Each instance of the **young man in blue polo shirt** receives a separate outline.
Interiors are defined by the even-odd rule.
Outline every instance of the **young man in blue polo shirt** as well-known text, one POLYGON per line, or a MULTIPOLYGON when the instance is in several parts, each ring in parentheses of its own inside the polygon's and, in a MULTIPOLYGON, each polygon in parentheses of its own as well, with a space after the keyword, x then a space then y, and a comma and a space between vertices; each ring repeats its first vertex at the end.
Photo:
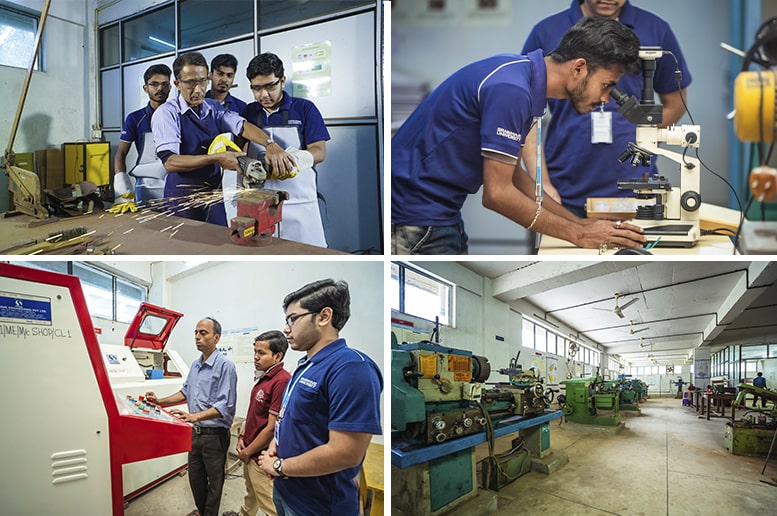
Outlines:
POLYGON ((293 97, 284 91, 286 80, 283 62, 277 55, 267 52, 254 57, 250 62, 246 71, 255 100, 240 114, 248 121, 267 131, 273 139, 294 156, 298 169, 294 177, 281 180, 275 179, 266 182, 264 187, 289 192, 289 199, 283 203, 283 218, 277 236, 286 239, 322 247, 328 247, 319 208, 315 165, 323 162, 326 156, 326 142, 330 137, 321 114, 314 104, 306 99, 293 97))
POLYGON ((206 93, 206 98, 211 98, 217 101, 226 109, 239 114, 245 109, 246 103, 242 100, 230 94, 230 89, 232 88, 238 64, 237 58, 230 54, 219 54, 211 60, 210 74, 211 88, 206 93))
POLYGON ((167 172, 164 191, 165 197, 179 198, 183 204, 190 197, 198 197, 199 205, 179 208, 174 214, 186 218, 226 225, 226 215, 223 204, 223 196, 219 196, 223 169, 240 171, 237 157, 243 154, 230 151, 208 154, 208 149, 213 139, 221 133, 228 132, 267 147, 266 161, 273 169, 285 172, 293 170, 295 166, 294 158, 272 140, 268 134, 232 111, 226 110, 215 100, 205 98, 208 81, 208 63, 198 51, 180 54, 173 63, 174 82, 179 91, 179 95, 160 106, 152 116, 152 128, 157 155, 163 163, 167 172))
POLYGON ((146 106, 129 114, 125 120, 114 160, 114 187, 116 198, 117 212, 132 211, 136 202, 162 197, 166 173, 164 167, 156 156, 151 129, 151 119, 154 112, 158 107, 167 101, 171 88, 170 78, 172 73, 169 67, 163 64, 151 65, 145 72, 143 90, 148 96, 149 101, 146 106), (126 158, 133 143, 135 144, 137 155, 136 165, 132 172, 136 182, 133 190, 126 163, 126 158), (119 208, 124 203, 127 207, 119 208), (137 167, 143 163, 144 167, 137 167))
MULTIPOLYGON (((598 248, 604 244, 623 247, 642 246, 646 240, 637 226, 606 220, 588 220, 576 218, 554 201, 547 198, 542 202, 535 198, 535 183, 519 165, 524 139, 535 119, 543 114, 547 98, 568 99, 580 113, 589 112, 608 101, 611 89, 626 71, 635 67, 638 60, 639 42, 633 32, 616 21, 602 18, 585 18, 566 33, 556 49, 546 58, 540 50, 523 55, 499 55, 471 64, 456 72, 431 93, 411 115, 392 139, 392 254, 466 254, 468 247, 460 210, 467 196, 483 186, 483 205, 534 231, 564 239, 581 247, 598 248)), ((526 148, 524 154, 536 151, 526 148)))
POLYGON ((274 500, 278 515, 357 516, 359 512, 357 477, 372 435, 382 433, 379 406, 383 382, 379 367, 365 354, 349 347, 338 334, 350 317, 350 296, 346 282, 327 279, 309 284, 286 296, 283 305, 286 316, 285 334, 292 349, 305 352, 284 393, 274 440, 267 451, 260 454, 259 465, 264 472, 274 477, 274 500))
MULTIPOLYGON (((579 114, 569 103, 562 100, 548 99, 549 109, 552 117, 544 138, 545 161, 542 168, 544 192, 579 217, 585 217, 586 198, 591 197, 616 197, 633 196, 633 191, 617 189, 617 180, 634 178, 643 173, 658 174, 655 159, 649 169, 635 170, 629 162, 619 163, 618 157, 636 137, 636 126, 617 113, 617 103, 613 100, 589 114, 579 114), (597 124, 597 131, 592 131, 593 124, 597 124), (570 134, 579 135, 572 139, 570 134)), ((572 0, 570 7, 539 22, 530 33, 521 53, 527 53, 537 49, 554 49, 565 32, 583 17, 597 15, 613 19, 632 29, 639 39, 641 46, 657 46, 672 53, 677 60, 668 54, 657 60, 653 86, 662 103, 663 121, 658 127, 666 127, 678 122, 685 112, 683 101, 685 90, 691 82, 691 76, 676 38, 667 22, 650 12, 632 5, 626 0, 611 0, 607 2, 592 0, 572 0), (674 77, 677 69, 681 70, 681 78, 674 77)), ((625 74, 618 83, 618 89, 637 98, 641 98, 642 76, 625 74)), ((523 156, 527 170, 533 177, 536 169, 536 153, 527 153, 523 156)), ((536 144, 536 132, 532 131, 526 139, 528 149, 536 144)))

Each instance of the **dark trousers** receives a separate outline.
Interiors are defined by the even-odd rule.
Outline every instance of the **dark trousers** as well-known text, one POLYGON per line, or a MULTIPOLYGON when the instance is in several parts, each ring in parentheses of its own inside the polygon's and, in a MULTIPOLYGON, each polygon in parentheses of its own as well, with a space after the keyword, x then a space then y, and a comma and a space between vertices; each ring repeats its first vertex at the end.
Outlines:
POLYGON ((225 467, 230 439, 229 429, 225 428, 219 428, 217 433, 204 433, 198 434, 193 431, 192 440, 192 449, 188 455, 188 470, 189 482, 196 506, 201 516, 218 516, 225 474, 225 467))

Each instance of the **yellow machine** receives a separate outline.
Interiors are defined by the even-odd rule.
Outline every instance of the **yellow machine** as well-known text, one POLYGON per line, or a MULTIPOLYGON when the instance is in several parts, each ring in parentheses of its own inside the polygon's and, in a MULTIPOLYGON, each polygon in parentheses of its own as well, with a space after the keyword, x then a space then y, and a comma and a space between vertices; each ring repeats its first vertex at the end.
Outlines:
MULTIPOLYGON (((763 155, 763 144, 777 142, 775 131, 777 124, 775 117, 775 99, 777 95, 777 77, 774 70, 777 65, 777 16, 765 21, 758 30, 753 44, 744 55, 742 70, 738 75, 734 84, 734 131, 741 142, 757 144, 760 151, 748 176, 748 185, 752 196, 745 209, 746 214, 753 199, 762 203, 773 201, 777 195, 777 169, 768 165, 768 155, 763 155), (763 69, 756 71, 748 70, 752 64, 759 64, 763 69)), ((754 221, 744 220, 741 230, 741 249, 748 254, 772 254, 777 251, 775 240, 777 233, 777 224, 773 221, 754 221)))
POLYGON ((110 144, 106 142, 78 142, 63 144, 65 165, 65 180, 67 184, 76 184, 82 181, 90 181, 99 187, 111 185, 110 172, 110 144))

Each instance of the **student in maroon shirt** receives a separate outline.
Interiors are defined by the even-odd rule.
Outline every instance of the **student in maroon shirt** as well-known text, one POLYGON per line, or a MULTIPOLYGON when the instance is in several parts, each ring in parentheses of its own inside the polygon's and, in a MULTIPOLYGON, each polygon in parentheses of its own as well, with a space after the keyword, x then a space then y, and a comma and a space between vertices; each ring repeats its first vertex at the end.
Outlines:
MULTIPOLYGON (((281 407, 283 393, 291 375, 285 370, 282 362, 288 347, 287 340, 281 331, 273 330, 262 333, 254 339, 254 363, 256 371, 261 374, 252 389, 249 406, 243 431, 239 435, 237 447, 238 456, 244 463, 244 475, 246 486, 246 494, 239 515, 244 516, 255 516, 259 508, 267 515, 276 516, 276 510, 273 501, 273 480, 260 469, 256 461, 261 451, 266 450, 273 437, 276 419, 281 407)), ((239 513, 232 512, 224 512, 224 516, 235 516, 239 513)))

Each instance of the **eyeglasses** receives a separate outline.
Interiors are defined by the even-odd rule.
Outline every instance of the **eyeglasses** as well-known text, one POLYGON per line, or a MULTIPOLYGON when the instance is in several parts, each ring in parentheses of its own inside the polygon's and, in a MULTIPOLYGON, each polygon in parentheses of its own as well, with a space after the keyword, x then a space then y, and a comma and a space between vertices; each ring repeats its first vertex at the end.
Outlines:
POLYGON ((162 88, 170 88, 170 82, 159 82, 153 81, 153 82, 146 83, 148 87, 156 89, 161 87, 162 88))
POLYGON ((298 319, 304 316, 319 313, 318 311, 311 311, 298 314, 292 314, 288 315, 285 319, 285 326, 290 328, 298 319))
POLYGON ((197 79, 183 80, 179 80, 178 83, 184 85, 188 89, 193 90, 196 86, 200 85, 201 86, 205 86, 209 82, 209 78, 205 78, 197 79))
POLYGON ((260 92, 263 90, 269 92, 271 91, 281 82, 282 78, 279 78, 274 82, 262 85, 257 85, 251 84, 250 89, 256 92, 260 92))

